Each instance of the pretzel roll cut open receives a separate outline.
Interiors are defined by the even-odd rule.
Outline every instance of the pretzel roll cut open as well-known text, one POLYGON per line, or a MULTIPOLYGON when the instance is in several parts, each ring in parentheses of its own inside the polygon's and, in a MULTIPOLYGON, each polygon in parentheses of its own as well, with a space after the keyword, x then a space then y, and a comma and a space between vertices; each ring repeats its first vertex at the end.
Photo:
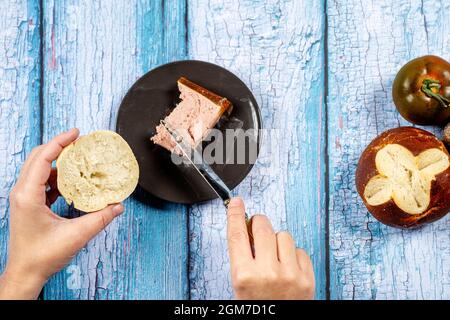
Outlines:
POLYGON ((356 184, 358 192, 367 208, 376 219, 388 225, 401 228, 410 228, 434 221, 442 217, 450 211, 450 160, 449 155, 443 143, 432 134, 426 131, 411 127, 402 127, 387 131, 375 139, 366 149, 361 156, 356 173, 356 184))

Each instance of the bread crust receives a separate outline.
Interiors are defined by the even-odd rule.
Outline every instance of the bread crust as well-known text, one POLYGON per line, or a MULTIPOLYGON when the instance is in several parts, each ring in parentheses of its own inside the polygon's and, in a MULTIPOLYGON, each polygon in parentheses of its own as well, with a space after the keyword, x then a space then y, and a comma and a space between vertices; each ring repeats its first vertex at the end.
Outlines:
POLYGON ((387 225, 399 228, 411 228, 435 221, 446 215, 450 210, 450 167, 436 176, 434 181, 431 182, 430 204, 426 210, 420 214, 410 214, 400 209, 392 199, 386 203, 376 206, 372 206, 368 204, 365 198, 364 193, 367 183, 375 176, 379 174, 375 162, 377 152, 389 144, 397 144, 406 148, 415 156, 417 156, 426 150, 436 148, 442 151, 448 156, 448 152, 443 143, 439 140, 431 133, 424 130, 412 127, 400 127, 385 132, 373 140, 361 155, 356 172, 356 184, 357 190, 365 205, 371 214, 379 221, 387 225))

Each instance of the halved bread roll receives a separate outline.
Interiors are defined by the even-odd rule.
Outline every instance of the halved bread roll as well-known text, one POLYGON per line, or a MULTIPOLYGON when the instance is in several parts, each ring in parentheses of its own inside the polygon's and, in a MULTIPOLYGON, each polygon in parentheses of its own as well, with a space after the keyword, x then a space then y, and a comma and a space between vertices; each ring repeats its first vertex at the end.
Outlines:
POLYGON ((57 172, 57 182, 58 190, 68 203, 73 204, 76 209, 86 212, 91 212, 103 209, 110 204, 121 202, 133 192, 138 182, 139 174, 139 169, 137 161, 131 149, 124 139, 116 133, 111 131, 96 131, 80 138, 65 148, 61 153, 56 162, 57 172))
POLYGON ((410 127, 400 127, 385 132, 375 139, 366 149, 361 156, 356 173, 356 184, 358 192, 370 213, 377 219, 387 225, 402 228, 411 228, 440 219, 450 211, 450 157, 443 143, 436 138, 433 134, 421 129, 410 127))

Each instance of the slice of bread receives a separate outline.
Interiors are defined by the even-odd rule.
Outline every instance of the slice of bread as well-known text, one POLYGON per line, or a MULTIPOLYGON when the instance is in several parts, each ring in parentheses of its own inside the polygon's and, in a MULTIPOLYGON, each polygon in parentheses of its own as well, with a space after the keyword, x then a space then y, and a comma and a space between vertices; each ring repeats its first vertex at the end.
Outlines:
POLYGON ((57 182, 58 190, 68 203, 73 204, 76 209, 86 212, 91 212, 104 209, 107 205, 124 201, 135 190, 139 176, 139 169, 137 161, 131 149, 125 140, 115 132, 109 131, 96 131, 80 138, 65 148, 61 153, 56 162, 57 172, 57 182))

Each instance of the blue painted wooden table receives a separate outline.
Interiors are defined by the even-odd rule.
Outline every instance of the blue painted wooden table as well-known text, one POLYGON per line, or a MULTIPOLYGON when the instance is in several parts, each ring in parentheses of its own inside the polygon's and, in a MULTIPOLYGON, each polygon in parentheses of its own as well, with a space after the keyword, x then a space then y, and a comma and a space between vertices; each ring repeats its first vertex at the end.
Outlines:
MULTIPOLYGON (((358 198, 354 184, 354 173, 360 153, 375 136, 386 129, 408 124, 395 111, 390 90, 395 73, 407 60, 429 53, 450 59, 450 21, 448 17, 450 2, 442 0, 330 0, 326 1, 270 0, 131 0, 127 1, 35 0, 0 1, 0 269, 4 267, 6 259, 8 220, 8 194, 30 149, 65 129, 76 126, 84 133, 98 129, 114 129, 118 107, 127 90, 139 76, 158 65, 180 59, 206 60, 221 65, 238 75, 252 90, 261 108, 264 127, 272 130, 271 138, 265 140, 258 163, 236 191, 246 200, 249 212, 266 212, 277 228, 292 231, 297 243, 311 254, 316 274, 317 299, 415 299, 450 298, 450 216, 418 230, 403 231, 387 227, 374 220, 358 198)), ((129 299, 148 298, 187 299, 232 298, 225 235, 225 216, 220 201, 214 201, 188 207, 169 203, 154 207, 137 200, 146 194, 137 194, 126 201, 126 212, 80 252, 68 267, 53 277, 44 288, 44 299, 129 299)), ((66 206, 61 200, 54 208, 62 215, 68 214, 66 206)), ((438 128, 427 128, 439 134, 438 128)))

